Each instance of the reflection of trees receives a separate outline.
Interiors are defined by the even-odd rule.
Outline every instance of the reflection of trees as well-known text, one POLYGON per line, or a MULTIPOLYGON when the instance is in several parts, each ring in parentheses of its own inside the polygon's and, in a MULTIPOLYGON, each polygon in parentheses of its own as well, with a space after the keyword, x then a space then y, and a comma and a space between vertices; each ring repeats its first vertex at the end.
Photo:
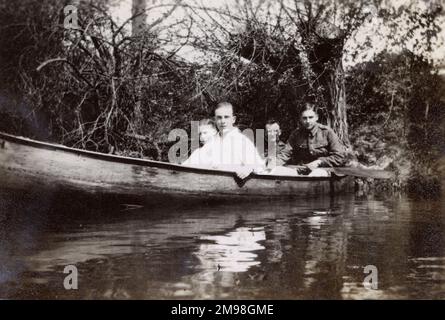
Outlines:
POLYGON ((348 276, 344 280, 342 292, 342 297, 348 299, 353 298, 357 299, 364 298, 378 299, 392 297, 398 297, 397 291, 406 288, 399 287, 409 270, 407 263, 410 255, 407 249, 407 242, 409 238, 407 231, 407 223, 412 219, 411 215, 412 209, 409 202, 403 201, 389 202, 368 197, 361 201, 357 200, 351 218, 351 232, 353 236, 348 243, 348 250, 354 254, 348 257, 348 276), (366 265, 373 265, 377 266, 379 284, 378 291, 365 289, 362 282, 366 276, 363 272, 366 265))
POLYGON ((17 292, 7 293, 8 283, 0 291, 0 297, 30 297, 31 292, 37 297, 53 297, 58 293, 64 297, 105 298, 328 298, 439 297, 444 292, 445 266, 445 250, 443 206, 439 201, 408 201, 404 198, 388 201, 374 199, 344 198, 331 199, 327 197, 303 201, 237 205, 226 205, 176 210, 143 210, 138 214, 126 212, 117 214, 89 212, 88 218, 61 211, 53 218, 46 216, 30 218, 30 212, 0 219, 0 240, 5 242, 0 251, 1 267, 18 271, 10 276, 17 281, 17 292), (82 277, 79 291, 66 296, 58 290, 63 267, 68 264, 76 264, 82 277), (361 285, 365 275, 362 268, 367 265, 376 265, 379 273, 379 291, 369 291, 361 285))
MULTIPOLYGON (((310 298, 337 298, 342 285, 342 277, 345 273, 348 237, 348 225, 344 223, 344 219, 340 216, 334 217, 313 216, 306 219, 308 226, 308 239, 306 251, 306 259, 304 269, 304 276, 303 287, 308 290, 310 298)), ((347 212, 342 213, 347 215, 347 212)))
POLYGON ((288 298, 308 297, 313 298, 334 298, 339 296, 342 283, 342 277, 345 272, 346 266, 347 243, 350 227, 345 222, 346 217, 350 215, 352 211, 353 199, 342 199, 338 202, 331 198, 308 199, 303 203, 295 204, 290 208, 292 215, 278 218, 266 228, 266 255, 267 263, 262 270, 265 274, 266 283, 264 285, 269 291, 258 293, 259 297, 288 298))
POLYGON ((108 212, 104 215, 91 210, 88 217, 71 212, 58 212, 52 219, 46 215, 33 217, 38 221, 29 222, 30 213, 27 209, 27 217, 21 217, 19 213, 13 219, 5 220, 5 229, 12 234, 2 234, 7 241, 6 253, 0 252, 0 262, 4 259, 8 262, 8 269, 17 270, 8 281, 19 281, 20 289, 7 295, 28 298, 33 291, 41 297, 54 297, 61 294, 71 298, 75 297, 92 298, 153 298, 160 294, 157 289, 167 282, 175 282, 182 276, 191 272, 189 258, 194 245, 189 248, 183 238, 193 245, 194 238, 205 232, 220 232, 235 224, 238 216, 229 214, 222 216, 211 213, 203 217, 206 212, 198 212, 196 216, 186 209, 181 212, 162 210, 150 213, 150 218, 145 211, 139 215, 119 212, 108 212), (80 276, 79 289, 75 292, 60 292, 60 279, 64 266, 70 264, 77 265, 80 276), (39 287, 34 289, 35 283, 40 283, 39 287), (13 225, 15 221, 23 224, 13 225), (25 236, 30 237, 28 242, 25 236))
POLYGON ((444 233, 445 227, 445 218, 444 211, 445 202, 443 199, 435 200, 418 200, 412 203, 412 208, 411 212, 415 213, 409 221, 409 239, 407 251, 410 258, 408 264, 410 272, 404 275, 405 280, 408 281, 412 294, 410 296, 415 298, 428 296, 435 299, 445 299, 445 237, 444 233))
POLYGON ((267 242, 268 248, 266 260, 270 263, 280 263, 282 259, 286 244, 282 242, 288 241, 291 231, 291 227, 288 219, 277 219, 274 224, 269 227, 270 236, 267 242))

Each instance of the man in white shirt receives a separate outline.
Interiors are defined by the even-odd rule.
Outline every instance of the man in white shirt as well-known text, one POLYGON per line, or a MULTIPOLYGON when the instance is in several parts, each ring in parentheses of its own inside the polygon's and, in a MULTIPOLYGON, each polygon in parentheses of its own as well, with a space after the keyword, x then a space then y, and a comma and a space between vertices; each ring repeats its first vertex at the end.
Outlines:
MULTIPOLYGON (((209 149, 204 149, 202 147, 193 151, 189 158, 182 163, 182 165, 189 166, 197 167, 201 167, 205 168, 211 166, 211 154, 209 149)), ((218 132, 216 126, 215 122, 211 119, 203 119, 199 121, 198 129, 199 135, 199 143, 203 146, 210 141, 214 139, 218 132)))
POLYGON ((232 105, 227 102, 221 102, 216 107, 214 111, 215 121, 218 131, 217 135, 200 149, 200 156, 199 167, 207 166, 212 168, 230 171, 234 171, 240 179, 244 179, 254 171, 260 171, 264 170, 265 165, 264 161, 259 154, 254 144, 251 140, 241 133, 239 129, 234 126, 236 119, 232 105))

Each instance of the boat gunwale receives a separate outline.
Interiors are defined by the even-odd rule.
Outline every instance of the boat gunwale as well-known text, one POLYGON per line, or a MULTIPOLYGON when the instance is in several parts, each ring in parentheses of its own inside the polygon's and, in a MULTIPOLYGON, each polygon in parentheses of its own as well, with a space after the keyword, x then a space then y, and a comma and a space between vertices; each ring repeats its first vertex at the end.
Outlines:
MULTIPOLYGON (((75 154, 89 158, 126 164, 137 165, 144 167, 152 167, 200 174, 211 175, 228 176, 235 177, 235 172, 231 171, 190 167, 176 164, 153 160, 126 157, 122 156, 68 147, 64 145, 34 140, 29 138, 8 134, 0 131, 0 139, 4 139, 19 144, 30 146, 37 148, 51 150, 59 150, 75 154)), ((289 181, 328 181, 339 180, 345 177, 333 174, 329 177, 290 176, 279 175, 253 174, 247 178, 251 179, 289 181)))

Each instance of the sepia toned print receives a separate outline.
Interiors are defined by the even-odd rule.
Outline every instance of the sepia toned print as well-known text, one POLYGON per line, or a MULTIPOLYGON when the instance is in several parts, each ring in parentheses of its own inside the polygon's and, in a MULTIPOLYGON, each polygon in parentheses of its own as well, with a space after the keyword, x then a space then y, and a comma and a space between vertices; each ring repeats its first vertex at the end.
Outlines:
POLYGON ((445 299, 445 202, 444 198, 445 106, 445 11, 443 1, 403 0, 398 1, 244 0, 205 1, 191 0, 36 0, 0 1, 0 299, 94 299, 176 300, 168 312, 171 316, 279 315, 280 305, 257 300, 280 300, 445 299), (241 300, 213 306, 186 303, 190 300, 228 300, 241 300))

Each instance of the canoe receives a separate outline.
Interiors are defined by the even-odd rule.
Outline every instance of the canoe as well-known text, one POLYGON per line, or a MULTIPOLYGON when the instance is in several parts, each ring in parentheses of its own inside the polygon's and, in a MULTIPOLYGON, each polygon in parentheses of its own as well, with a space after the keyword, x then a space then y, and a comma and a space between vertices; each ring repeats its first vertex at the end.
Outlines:
POLYGON ((253 174, 241 182, 232 171, 194 168, 164 162, 132 158, 71 148, 61 145, 37 141, 0 132, 0 190, 14 192, 32 192, 56 194, 77 194, 97 196, 111 196, 115 198, 148 201, 172 201, 188 199, 203 200, 248 200, 271 199, 302 198, 320 195, 330 195, 350 191, 353 186, 352 177, 333 175, 329 177, 287 176, 265 175, 253 174))

